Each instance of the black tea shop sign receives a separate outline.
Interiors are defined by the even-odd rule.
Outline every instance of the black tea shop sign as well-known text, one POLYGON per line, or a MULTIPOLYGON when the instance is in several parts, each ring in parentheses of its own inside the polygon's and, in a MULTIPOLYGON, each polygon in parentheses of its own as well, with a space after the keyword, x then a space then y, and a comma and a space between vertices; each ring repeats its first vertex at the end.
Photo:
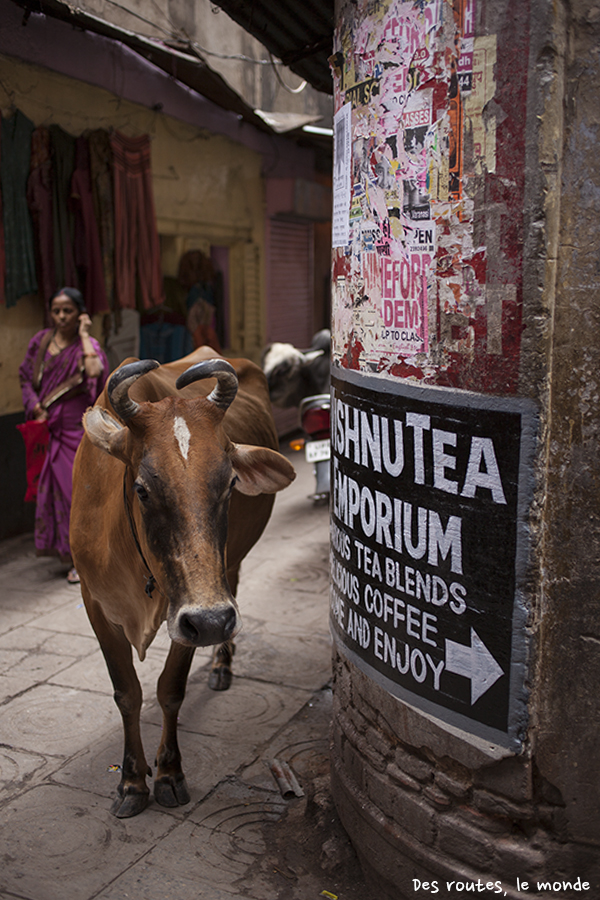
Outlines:
POLYGON ((414 386, 336 369, 332 378, 331 624, 338 646, 359 667, 397 697, 453 726, 518 752, 527 718, 525 686, 525 609, 521 593, 528 553, 526 521, 531 498, 536 419, 534 407, 529 401, 475 395, 468 392, 414 386))

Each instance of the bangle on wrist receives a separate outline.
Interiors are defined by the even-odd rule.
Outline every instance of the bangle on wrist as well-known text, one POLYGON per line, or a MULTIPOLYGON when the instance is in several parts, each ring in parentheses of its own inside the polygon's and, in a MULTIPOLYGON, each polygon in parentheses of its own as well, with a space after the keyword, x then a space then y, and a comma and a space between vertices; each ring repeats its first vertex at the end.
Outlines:
POLYGON ((84 353, 83 356, 85 358, 98 358, 98 354, 94 352, 90 353, 84 353))

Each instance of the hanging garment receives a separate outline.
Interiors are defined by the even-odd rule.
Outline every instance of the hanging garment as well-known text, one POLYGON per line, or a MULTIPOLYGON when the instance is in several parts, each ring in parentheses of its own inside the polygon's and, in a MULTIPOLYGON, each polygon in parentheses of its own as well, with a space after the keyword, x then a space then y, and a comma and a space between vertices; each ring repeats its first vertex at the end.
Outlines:
POLYGON ((185 318, 169 310, 163 309, 158 314, 152 313, 142 316, 140 331, 140 358, 145 359, 154 359, 162 364, 176 360, 191 353, 194 348, 193 340, 185 324, 185 318))
POLYGON ((75 138, 68 134, 58 125, 49 126, 52 154, 53 222, 54 240, 54 261, 56 278, 59 288, 65 286, 79 287, 73 255, 74 218, 69 203, 75 160, 75 138))
POLYGON ((215 327, 216 323, 214 299, 214 294, 211 285, 204 282, 200 282, 192 287, 187 298, 188 311, 187 320, 187 328, 193 336, 194 347, 209 346, 221 354, 222 350, 220 345, 215 327))
POLYGON ((152 308, 163 303, 163 294, 160 261, 160 249, 156 225, 152 187, 150 153, 150 141, 148 135, 131 138, 114 131, 109 137, 113 155, 113 165, 115 220, 115 290, 116 304, 120 307, 135 308, 136 284, 136 274, 142 303, 145 308, 152 308))
POLYGON ((13 306, 22 295, 37 291, 32 221, 27 204, 27 182, 30 168, 31 140, 35 125, 18 109, 10 118, 2 118, 1 130, 0 178, 2 193, 5 259, 5 299, 7 307, 13 306))
POLYGON ((44 127, 34 129, 31 144, 31 153, 30 172, 27 185, 27 200, 32 220, 35 239, 35 252, 38 286, 44 300, 48 300, 59 286, 56 281, 54 262, 54 252, 52 210, 52 171, 50 137, 48 129, 44 127))
POLYGON ((82 136, 76 139, 75 168, 72 179, 70 205, 74 213, 75 225, 73 248, 74 260, 82 293, 90 315, 108 311, 104 279, 103 264, 97 223, 95 218, 90 171, 88 140, 82 136))
POLYGON ((108 132, 102 129, 98 129, 89 133, 90 170, 95 218, 97 222, 100 241, 104 276, 105 291, 110 309, 114 308, 114 211, 112 165, 112 153, 108 132))
POLYGON ((217 332, 217 316, 215 286, 217 281, 216 274, 211 259, 199 250, 186 251, 180 259, 178 271, 178 280, 188 291, 186 300, 187 312, 187 328, 193 336, 194 347, 209 346, 221 354, 221 345, 217 332))

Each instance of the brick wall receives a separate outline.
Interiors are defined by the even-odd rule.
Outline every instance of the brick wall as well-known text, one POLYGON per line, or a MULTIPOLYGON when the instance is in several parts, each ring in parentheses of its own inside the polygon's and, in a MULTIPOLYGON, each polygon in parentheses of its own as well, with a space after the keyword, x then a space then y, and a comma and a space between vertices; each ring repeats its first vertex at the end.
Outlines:
POLYGON ((428 896, 430 891, 416 890, 414 880, 430 883, 437 878, 440 897, 452 897, 445 881, 478 883, 477 897, 498 896, 497 882, 501 883, 503 896, 516 899, 525 895, 517 890, 517 879, 529 881, 528 897, 536 897, 535 882, 589 876, 591 861, 579 852, 575 859, 565 831, 564 808, 560 795, 537 775, 529 755, 491 760, 478 750, 457 752, 460 739, 443 741, 434 724, 426 736, 415 727, 413 711, 381 689, 342 656, 334 654, 334 713, 332 733, 332 782, 337 807, 366 870, 381 896, 396 899, 428 896))

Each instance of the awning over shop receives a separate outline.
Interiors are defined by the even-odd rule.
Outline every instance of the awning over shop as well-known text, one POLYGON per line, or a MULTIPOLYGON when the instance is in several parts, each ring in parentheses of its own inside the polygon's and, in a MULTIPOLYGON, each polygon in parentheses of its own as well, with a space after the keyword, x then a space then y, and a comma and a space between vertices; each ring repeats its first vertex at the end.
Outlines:
POLYGON ((334 23, 334 0, 235 0, 212 0, 235 21, 247 31, 296 74, 307 81, 314 89, 330 94, 334 92, 328 59, 332 53, 332 46, 334 23))
POLYGON ((273 133, 273 129, 245 103, 238 93, 195 52, 191 41, 188 52, 170 46, 164 42, 144 37, 59 0, 12 0, 15 4, 24 10, 24 26, 31 15, 45 15, 66 23, 83 30, 92 32, 122 43, 174 78, 224 109, 235 113, 242 119, 264 132, 273 133))

